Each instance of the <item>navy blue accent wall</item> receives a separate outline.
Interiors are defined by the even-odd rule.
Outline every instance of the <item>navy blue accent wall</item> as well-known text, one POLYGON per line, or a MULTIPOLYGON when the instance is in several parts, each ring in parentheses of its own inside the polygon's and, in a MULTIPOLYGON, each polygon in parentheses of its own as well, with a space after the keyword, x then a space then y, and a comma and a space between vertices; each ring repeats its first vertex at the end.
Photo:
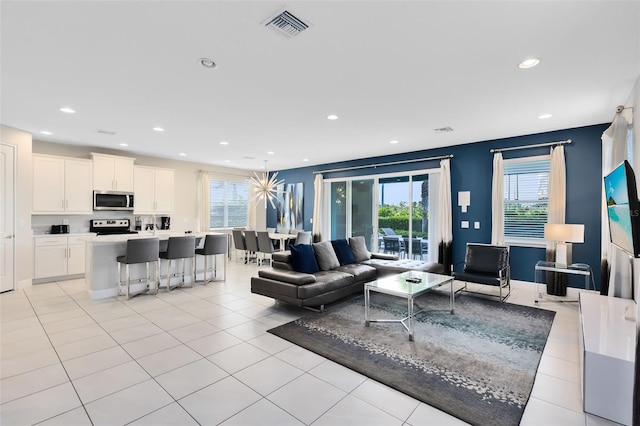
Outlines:
MULTIPOLYGON (((493 155, 489 150, 493 148, 504 148, 572 139, 573 143, 565 146, 567 182, 567 198, 566 223, 580 223, 585 225, 585 243, 573 245, 573 261, 591 264, 593 269, 597 288, 599 288, 600 262, 601 185, 601 136, 608 124, 595 125, 531 135, 493 140, 381 157, 359 159, 355 160, 280 171, 278 177, 289 183, 304 182, 304 228, 311 231, 313 210, 315 171, 452 154, 451 169, 453 228, 453 259, 456 264, 464 260, 465 246, 467 242, 489 243, 491 238, 491 188, 493 155), (458 191, 471 191, 471 204, 465 214, 457 204, 458 191), (471 226, 467 229, 462 229, 459 223, 467 219, 471 226), (475 221, 481 222, 480 230, 472 229, 475 221)), ((534 282, 534 266, 537 261, 545 259, 544 249, 513 246, 511 250, 511 261, 512 279, 534 282)), ((332 178, 389 173, 439 167, 439 160, 323 174, 325 179, 332 178)), ((549 154, 549 147, 502 152, 504 159, 549 154)), ((276 211, 269 206, 267 212, 267 226, 272 227, 277 224, 276 211)), ((583 287, 583 281, 571 279, 569 286, 583 287)))

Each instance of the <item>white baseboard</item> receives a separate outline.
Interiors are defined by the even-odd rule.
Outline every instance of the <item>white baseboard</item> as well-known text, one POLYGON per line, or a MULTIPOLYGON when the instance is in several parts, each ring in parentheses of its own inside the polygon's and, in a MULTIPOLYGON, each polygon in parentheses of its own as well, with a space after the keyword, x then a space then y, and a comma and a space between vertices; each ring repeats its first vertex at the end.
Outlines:
MULTIPOLYGON (((512 289, 520 288, 521 289, 536 290, 535 287, 536 285, 540 286, 540 290, 542 290, 543 294, 546 294, 546 284, 542 283, 537 284, 533 282, 515 280, 511 279, 511 285, 512 289)), ((586 292, 596 294, 600 294, 599 291, 590 290, 586 290, 583 288, 567 287, 567 293, 566 297, 578 298, 579 293, 586 292)))
POLYGON ((27 280, 22 280, 17 282, 17 285, 16 290, 25 289, 25 288, 29 288, 33 285, 32 280, 33 279, 25 279, 27 280))
POLYGON ((108 288, 110 289, 92 290, 87 290, 89 291, 89 295, 91 300, 96 300, 114 297, 117 297, 117 289, 115 288, 108 288))

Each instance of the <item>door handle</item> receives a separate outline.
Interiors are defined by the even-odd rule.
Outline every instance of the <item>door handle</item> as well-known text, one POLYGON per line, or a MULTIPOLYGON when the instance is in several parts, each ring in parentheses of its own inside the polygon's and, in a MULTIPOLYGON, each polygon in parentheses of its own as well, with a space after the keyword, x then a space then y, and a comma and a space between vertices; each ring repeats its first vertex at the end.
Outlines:
POLYGON ((16 235, 12 234, 9 234, 11 235, 8 235, 4 238, 7 239, 11 239, 16 235))

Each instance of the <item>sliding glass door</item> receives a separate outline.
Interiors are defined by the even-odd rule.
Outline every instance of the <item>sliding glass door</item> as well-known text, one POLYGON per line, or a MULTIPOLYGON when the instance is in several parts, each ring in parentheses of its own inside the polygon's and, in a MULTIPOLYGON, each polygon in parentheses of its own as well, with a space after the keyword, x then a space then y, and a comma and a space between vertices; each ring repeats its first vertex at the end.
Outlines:
POLYGON ((438 169, 411 173, 371 176, 364 178, 355 178, 343 180, 325 180, 325 190, 329 195, 325 200, 325 215, 331 219, 325 222, 328 229, 324 232, 333 239, 363 236, 370 251, 394 254, 402 258, 408 258, 433 261, 434 254, 428 247, 437 247, 438 234, 437 229, 436 207, 439 177, 438 169))

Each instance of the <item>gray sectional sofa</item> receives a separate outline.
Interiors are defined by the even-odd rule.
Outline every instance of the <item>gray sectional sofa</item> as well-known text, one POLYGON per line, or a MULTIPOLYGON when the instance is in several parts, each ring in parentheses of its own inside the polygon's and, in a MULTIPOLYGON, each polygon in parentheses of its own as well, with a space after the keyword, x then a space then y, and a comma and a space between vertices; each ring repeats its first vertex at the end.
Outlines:
POLYGON ((289 251, 273 253, 272 267, 257 271, 259 276, 251 278, 251 292, 266 296, 301 307, 323 310, 325 304, 331 303, 351 294, 363 291, 365 283, 386 275, 390 275, 412 270, 436 273, 444 273, 444 265, 406 259, 399 260, 396 256, 368 252, 363 236, 344 240, 329 241, 313 244, 307 247, 295 246, 289 251), (306 264, 300 265, 300 248, 304 248, 306 259, 313 263, 311 256, 315 256, 317 271, 313 265, 309 270, 306 264), (308 254, 312 251, 313 255, 308 254))

